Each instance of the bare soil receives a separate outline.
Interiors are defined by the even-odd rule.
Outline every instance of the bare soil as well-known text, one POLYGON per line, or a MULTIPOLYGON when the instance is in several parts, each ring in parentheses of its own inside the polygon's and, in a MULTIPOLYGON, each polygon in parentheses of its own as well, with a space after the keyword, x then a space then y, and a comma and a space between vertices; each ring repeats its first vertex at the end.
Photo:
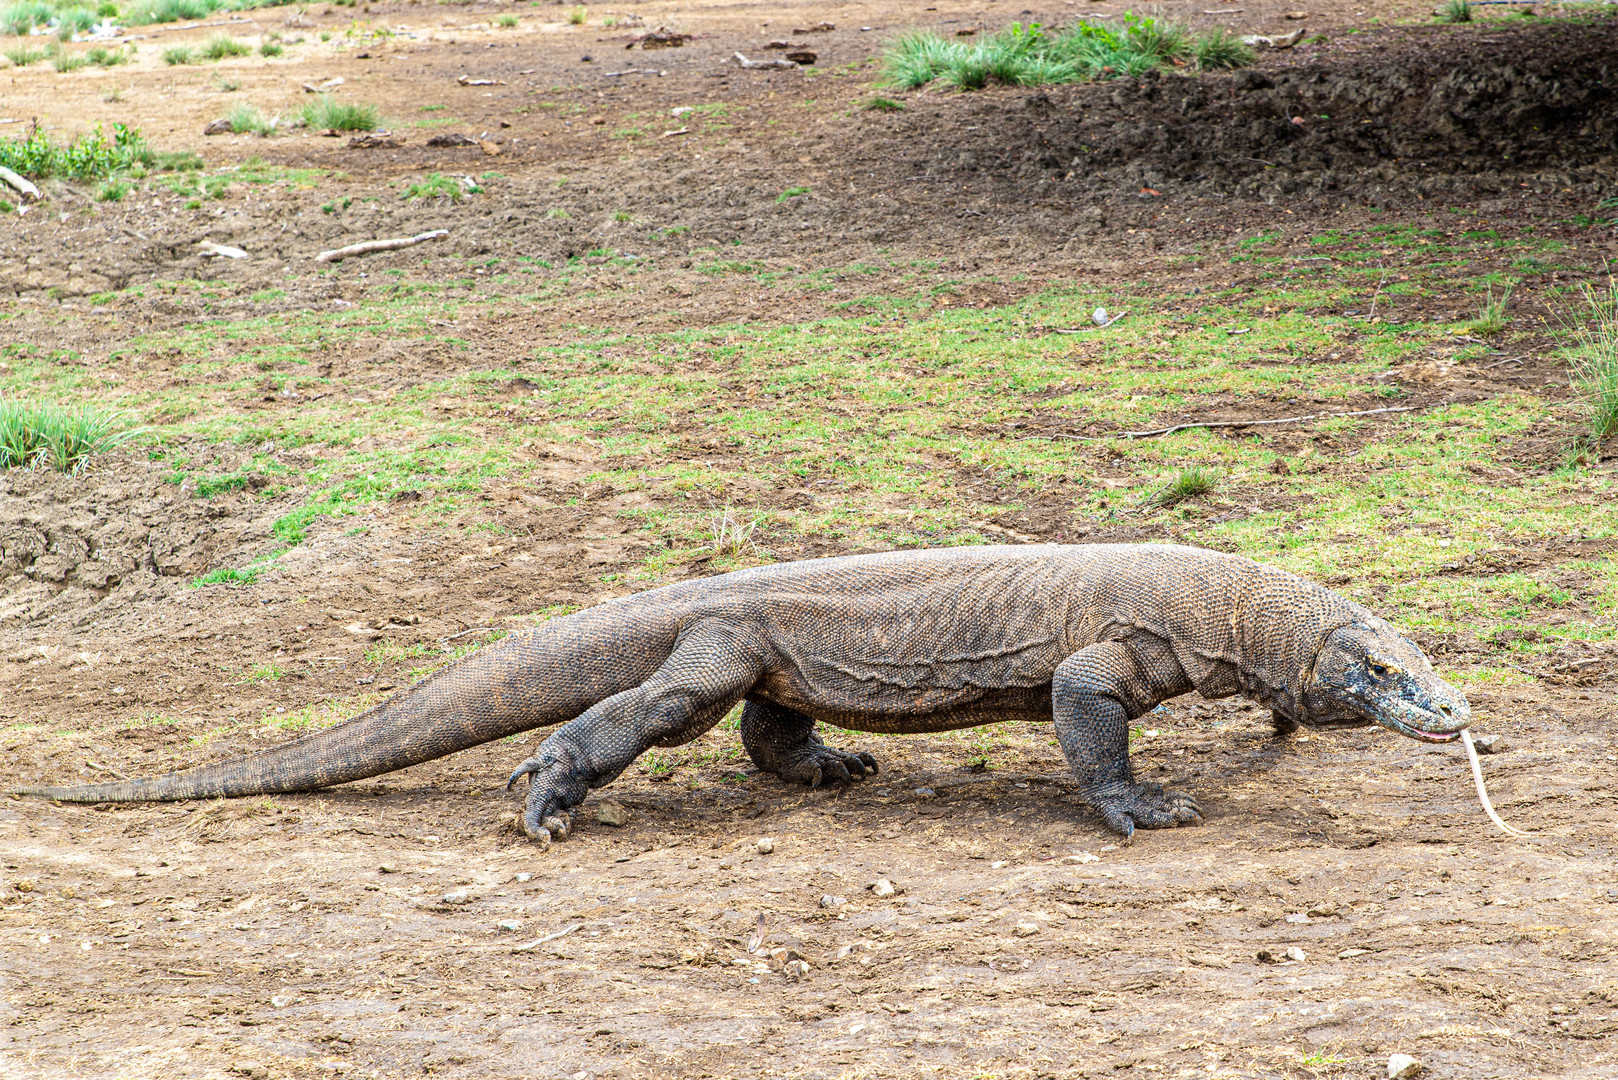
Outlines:
MULTIPOLYGON (((513 741, 322 793, 208 804, 85 807, 1 800, 0 1076, 866 1077, 1380 1076, 1390 1052, 1414 1053, 1439 1078, 1618 1075, 1613 697, 1618 656, 1589 660, 1551 656, 1530 685, 1471 695, 1480 730, 1504 735, 1510 749, 1486 762, 1496 805, 1535 838, 1517 842, 1486 828, 1456 752, 1362 731, 1275 738, 1262 712, 1239 702, 1172 701, 1135 749, 1139 774, 1196 791, 1209 821, 1119 845, 1078 802, 1047 730, 969 737, 833 737, 877 754, 884 772, 846 791, 801 791, 754 772, 729 731, 710 732, 669 778, 641 768, 602 793, 630 810, 626 826, 597 825, 593 796, 577 837, 542 854, 516 833, 502 780, 532 744, 513 741), (770 948, 809 963, 795 980, 770 948)), ((990 307, 1063 280, 1262 289, 1257 271, 1172 259, 1254 225, 1278 229, 1277 250, 1314 230, 1428 216, 1462 203, 1508 232, 1539 215, 1592 266, 1615 254, 1612 229, 1564 224, 1618 184, 1618 33, 1610 22, 1515 22, 1454 35, 1369 21, 1425 17, 1427 4, 1372 4, 1308 16, 1327 41, 1269 57, 1253 72, 1047 89, 907 96, 903 113, 866 112, 883 28, 996 26, 1013 17, 1058 22, 1076 8, 821 6, 637 7, 644 29, 540 26, 493 30, 497 7, 382 6, 253 12, 254 27, 313 35, 369 18, 410 32, 339 56, 220 64, 253 100, 294 109, 306 83, 331 77, 399 119, 443 103, 458 122, 376 150, 311 133, 269 140, 199 134, 230 102, 201 77, 142 62, 110 73, 7 70, 4 112, 63 126, 134 118, 158 147, 341 171, 315 188, 243 185, 193 211, 176 198, 92 208, 86 191, 5 223, 0 269, 11 334, 100 358, 150 328, 368 302, 387 267, 431 265, 450 275, 488 252, 562 260, 606 247, 658 261, 638 278, 601 255, 573 291, 492 310, 456 351, 380 336, 332 345, 328 366, 379 390, 566 339, 572 325, 659 327, 813 318, 854 297, 916 288, 916 281, 865 281, 791 295, 691 265, 715 241, 763 267, 842 267, 879 252, 929 263, 918 279, 976 276, 954 301, 990 307), (837 30, 810 35, 822 74, 740 71, 726 58, 825 19, 837 30), (309 256, 344 243, 443 227, 449 240, 317 274, 309 256), (503 174, 467 203, 400 201, 401 184, 428 171, 503 174), (681 50, 625 51, 628 36, 667 23, 697 35, 681 50), (224 282, 222 296, 178 289, 98 295, 186 277, 224 282), (730 108, 712 130, 669 110, 713 102, 730 108), (241 264, 196 255, 201 238, 251 249, 241 264), (661 207, 658 232, 614 216, 628 205, 661 207), (428 148, 435 130, 463 131, 472 147, 428 148)), ((592 462, 543 446, 544 483, 486 493, 514 535, 480 542, 418 528, 405 505, 379 506, 362 536, 318 527, 253 590, 190 589, 197 573, 266 547, 272 522, 294 506, 243 492, 192 500, 138 452, 115 453, 78 479, 18 470, 0 477, 0 717, 8 780, 145 774, 281 741, 283 728, 236 723, 404 685, 413 661, 365 662, 375 642, 436 647, 549 605, 600 601, 602 573, 645 554, 618 514, 646 497, 586 485, 592 462), (253 663, 280 664, 282 679, 246 680, 253 663)), ((1002 521, 1010 541, 1112 536, 1055 499, 1002 521)), ((1501 552, 1502 567, 1554 568, 1604 551, 1572 536, 1564 545, 1501 552)), ((1446 389, 1481 394, 1558 379, 1547 360, 1446 389)), ((142 354, 122 372, 130 387, 171 385, 182 358, 142 354)), ((1238 29, 1285 33, 1293 5, 1247 2, 1238 29)), ((1480 662, 1477 641, 1425 641, 1447 663, 1480 662)), ((1456 272, 1456 306, 1467 278, 1496 268, 1484 254, 1456 272)), ((1525 305, 1557 284, 1549 270, 1520 286, 1525 305)))

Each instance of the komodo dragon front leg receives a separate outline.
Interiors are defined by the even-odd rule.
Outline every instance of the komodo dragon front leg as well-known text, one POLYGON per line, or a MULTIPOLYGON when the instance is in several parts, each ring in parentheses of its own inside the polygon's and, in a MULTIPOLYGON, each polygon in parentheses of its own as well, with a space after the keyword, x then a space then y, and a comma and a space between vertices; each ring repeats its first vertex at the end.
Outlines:
POLYGON ((1129 838, 1136 827, 1158 828, 1203 820, 1198 804, 1183 792, 1165 791, 1161 785, 1135 782, 1129 760, 1129 722, 1154 708, 1160 702, 1195 688, 1166 642, 1142 634, 1129 640, 1096 643, 1070 656, 1057 667, 1052 684, 1053 712, 1057 737, 1080 784, 1080 795, 1104 817, 1109 828, 1129 838))
POLYGON ((764 669, 765 645, 747 628, 717 621, 695 625, 686 631, 669 657, 645 683, 604 699, 558 729, 509 778, 508 789, 526 775, 530 780, 523 820, 526 834, 538 840, 565 839, 571 827, 570 810, 582 803, 588 791, 611 782, 642 753, 654 746, 679 746, 696 738, 716 724, 756 682, 764 669))
POLYGON ((743 744, 755 765, 761 770, 777 774, 783 780, 818 787, 824 782, 834 782, 846 786, 854 780, 879 771, 875 758, 867 752, 849 753, 827 746, 814 731, 815 721, 807 715, 774 703, 749 701, 744 708, 739 729, 743 744))

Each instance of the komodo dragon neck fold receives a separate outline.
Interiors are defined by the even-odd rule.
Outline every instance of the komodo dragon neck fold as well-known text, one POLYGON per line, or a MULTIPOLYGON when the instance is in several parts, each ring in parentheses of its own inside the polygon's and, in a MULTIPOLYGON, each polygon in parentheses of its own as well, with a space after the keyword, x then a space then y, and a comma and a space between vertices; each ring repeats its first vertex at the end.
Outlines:
POLYGON ((510 779, 529 778, 524 827, 542 842, 568 835, 573 809, 650 747, 688 743, 743 701, 742 740, 756 766, 792 782, 849 782, 878 769, 872 756, 828 748, 815 732, 817 721, 869 732, 932 732, 1006 720, 1052 721, 1085 799, 1117 833, 1202 820, 1190 796, 1133 780, 1128 757, 1128 723, 1164 700, 1195 689, 1210 699, 1242 693, 1273 707, 1279 725, 1380 724, 1415 739, 1447 742, 1470 722, 1463 695, 1435 675, 1419 649, 1366 609, 1287 572, 1224 553, 1167 545, 1074 545, 907 551, 772 565, 659 588, 559 619, 495 643, 344 724, 247 756, 147 779, 25 789, 23 793, 79 802, 169 800, 311 790, 392 771, 523 731, 559 725, 510 779))

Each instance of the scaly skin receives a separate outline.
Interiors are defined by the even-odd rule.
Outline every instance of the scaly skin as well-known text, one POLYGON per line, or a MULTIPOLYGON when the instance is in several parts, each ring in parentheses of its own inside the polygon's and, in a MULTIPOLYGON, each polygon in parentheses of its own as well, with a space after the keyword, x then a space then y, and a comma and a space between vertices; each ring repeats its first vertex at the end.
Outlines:
POLYGON ((878 770, 872 756, 827 748, 812 729, 817 721, 857 730, 898 733, 938 732, 1000 721, 1052 721, 1084 797, 1116 833, 1201 821, 1201 809, 1188 795, 1133 780, 1128 755, 1128 724, 1163 701, 1195 689, 1208 699, 1242 694, 1272 708, 1278 728, 1379 724, 1421 741, 1449 741, 1470 723, 1465 697, 1435 674, 1418 648, 1366 609, 1289 573, 1223 553, 1158 544, 971 548, 900 552, 773 565, 659 588, 563 618, 498 642, 346 723, 268 750, 152 779, 22 790, 26 794, 79 802, 168 800, 305 791, 388 772, 519 732, 561 724, 510 777, 529 780, 524 822, 529 835, 546 842, 568 834, 571 810, 653 746, 677 746, 700 736, 743 699, 742 741, 757 767, 798 783, 847 782, 878 770))

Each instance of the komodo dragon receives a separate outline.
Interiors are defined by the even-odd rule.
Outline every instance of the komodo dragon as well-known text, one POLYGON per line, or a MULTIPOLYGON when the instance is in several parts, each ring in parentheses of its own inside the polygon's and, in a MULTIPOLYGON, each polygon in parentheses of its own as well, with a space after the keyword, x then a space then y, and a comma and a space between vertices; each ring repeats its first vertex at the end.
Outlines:
POLYGON ((599 605, 505 638, 341 725, 241 757, 149 779, 29 789, 22 793, 78 802, 168 800, 305 791, 397 770, 519 732, 561 724, 511 776, 508 786, 529 777, 524 829, 543 843, 567 837, 572 810, 651 747, 681 746, 709 729, 742 700, 742 743, 758 768, 799 783, 847 782, 878 770, 873 757, 824 746, 814 724, 885 733, 938 732, 1003 721, 1052 721, 1083 797, 1117 834, 1200 821, 1203 812, 1189 795, 1133 779, 1128 753, 1128 724, 1163 701, 1195 689, 1209 699, 1242 694, 1271 708, 1278 731, 1375 723, 1420 741, 1450 742, 1471 722, 1466 698, 1434 673, 1422 651, 1369 611, 1307 580, 1240 557, 1191 547, 1142 544, 980 547, 884 553, 777 564, 670 585, 599 605))

